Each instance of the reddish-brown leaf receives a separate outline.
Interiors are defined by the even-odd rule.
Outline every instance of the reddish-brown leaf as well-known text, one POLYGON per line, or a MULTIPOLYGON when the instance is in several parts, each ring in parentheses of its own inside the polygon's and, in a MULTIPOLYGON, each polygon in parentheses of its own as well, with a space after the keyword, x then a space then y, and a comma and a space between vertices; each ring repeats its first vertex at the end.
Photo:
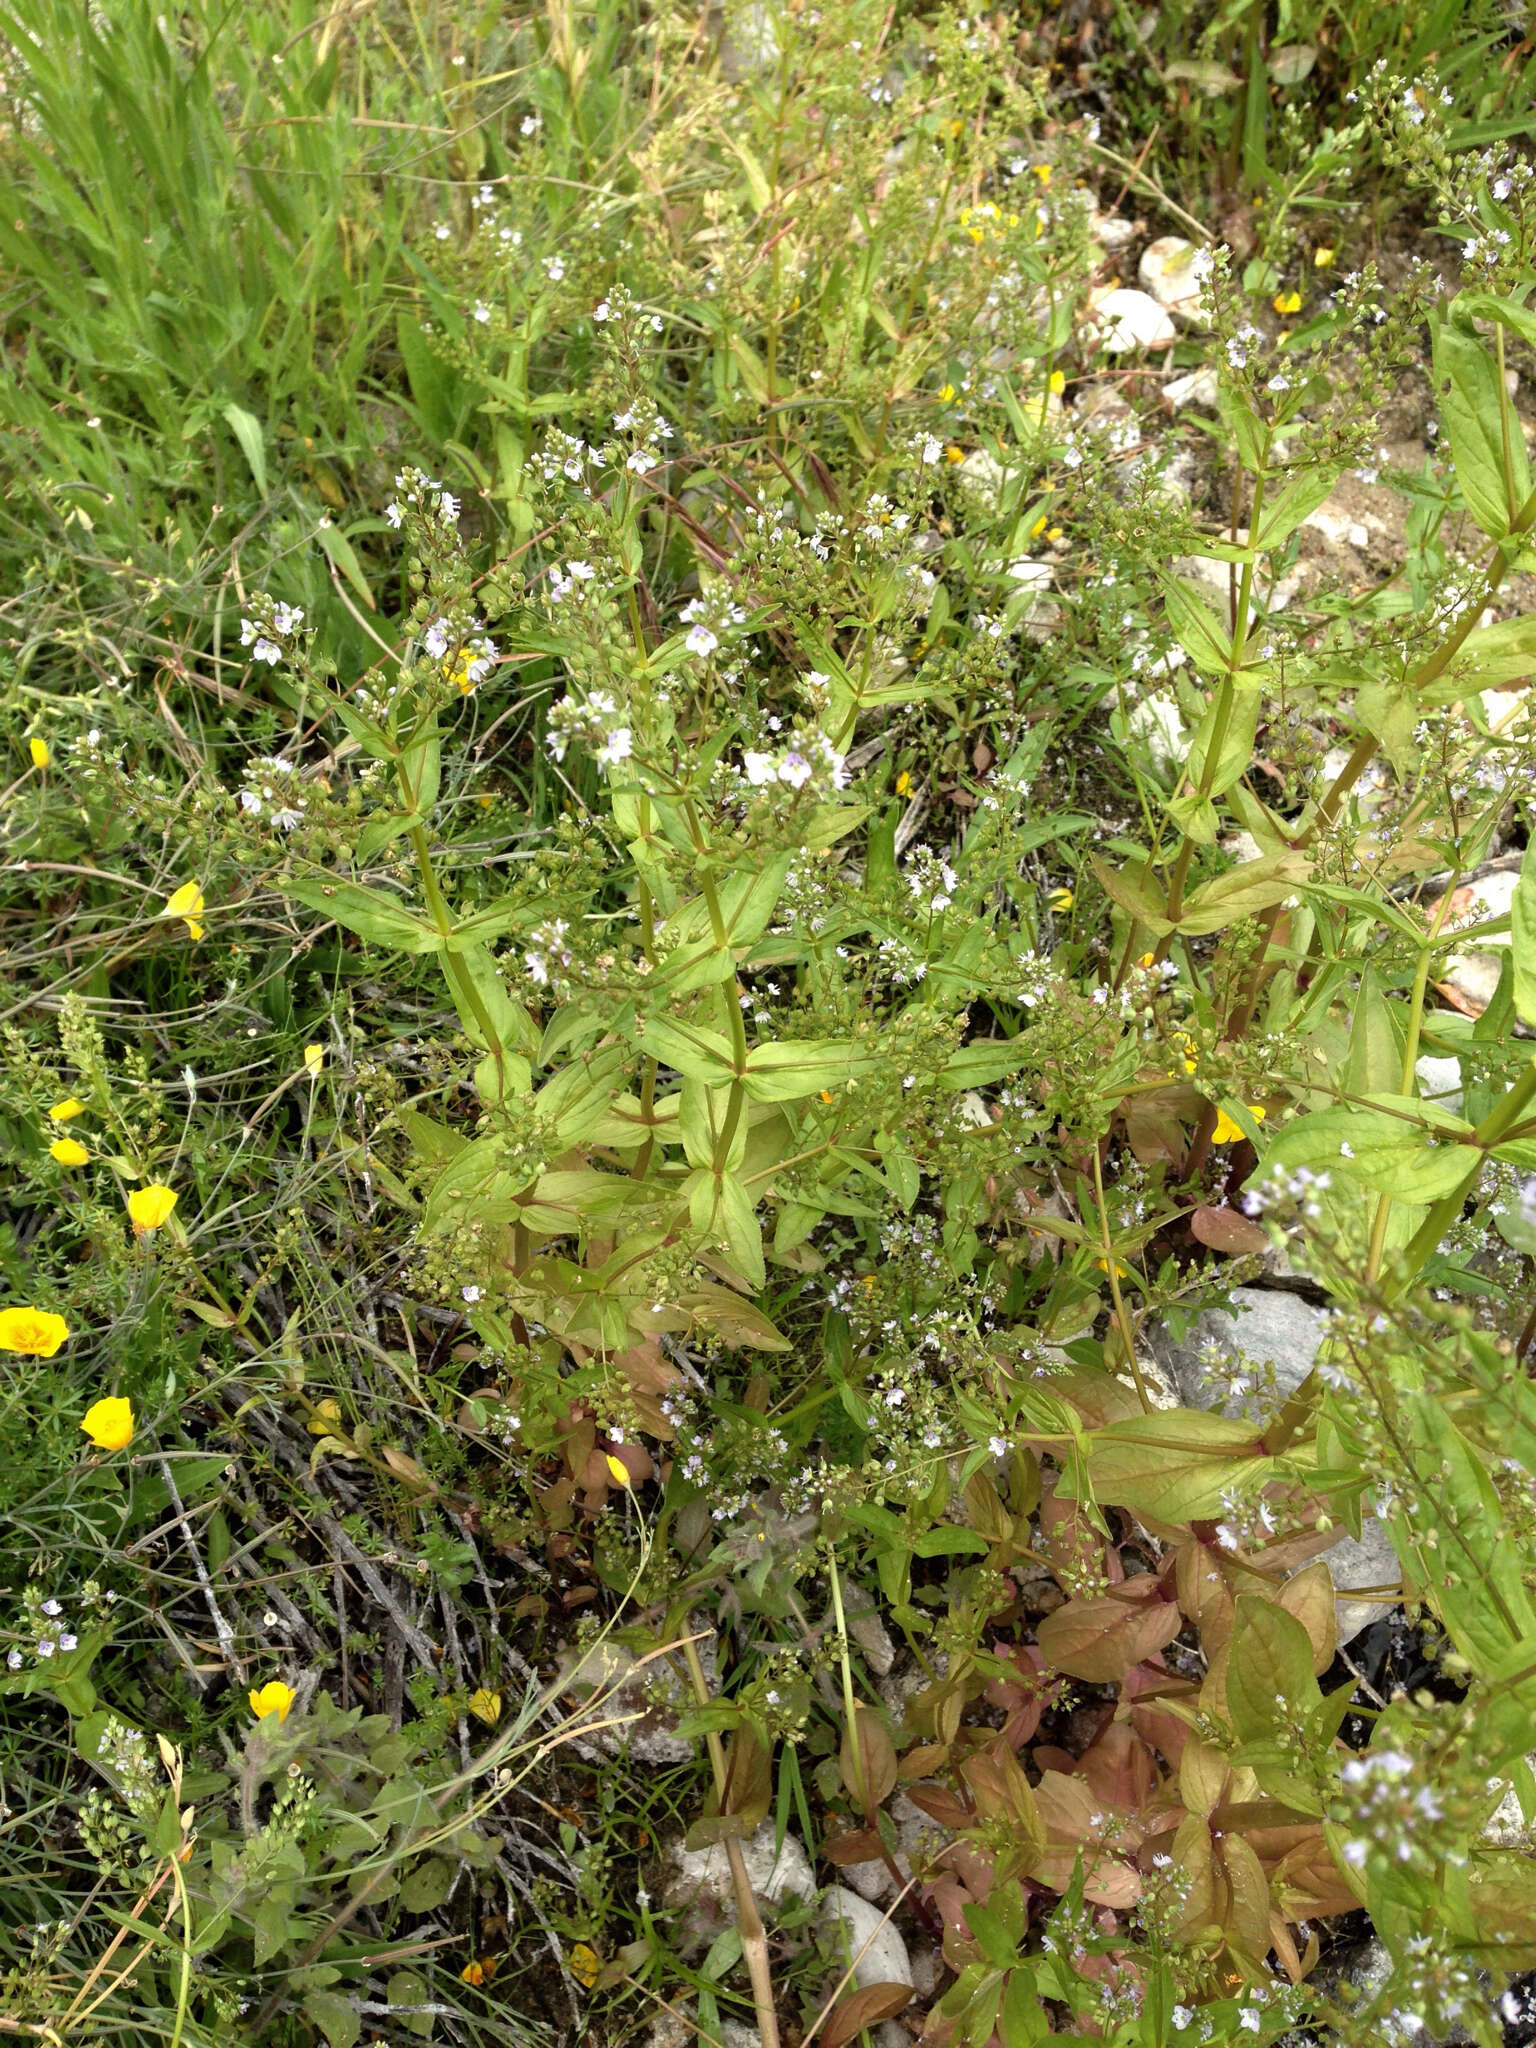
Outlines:
POLYGON ((1046 1664, 1071 1675, 1097 1682, 1119 1682, 1133 1666, 1172 1641, 1184 1623, 1175 1602, 1163 1599, 1157 1582, 1149 1576, 1133 1581, 1110 1595, 1080 1600, 1074 1599, 1040 1622, 1036 1638, 1046 1664))
POLYGON ((821 2030, 822 2048, 843 2048, 861 2032, 897 2015, 903 2011, 914 1995, 911 1986, 887 1982, 869 1985, 845 1995, 832 2010, 821 2030))
POLYGON ((880 1858, 884 1850, 884 1844, 877 1830, 865 1828, 846 1832, 830 1838, 823 1845, 823 1853, 828 1860, 839 1868, 880 1858))
POLYGON ((1227 1256, 1251 1255, 1266 1252, 1270 1246, 1267 1234, 1260 1225, 1237 1210, 1222 1206, 1201 1205, 1194 1210, 1190 1220, 1192 1233, 1200 1243, 1227 1256))

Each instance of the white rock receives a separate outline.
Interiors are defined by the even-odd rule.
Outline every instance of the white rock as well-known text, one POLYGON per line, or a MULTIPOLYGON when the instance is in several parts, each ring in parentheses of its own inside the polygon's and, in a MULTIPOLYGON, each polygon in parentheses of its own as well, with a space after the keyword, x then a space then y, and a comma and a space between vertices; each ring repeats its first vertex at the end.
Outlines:
MULTIPOLYGON (((808 1899, 815 1895, 816 1887, 809 1858, 796 1836, 787 1832, 776 1857, 774 1849, 775 1824, 769 1820, 742 1845, 747 1873, 758 1901, 777 1905, 790 1893, 808 1899)), ((698 1851, 687 1850, 679 1841, 669 1853, 673 1868, 666 1887, 667 1902, 678 1905, 696 1899, 725 1906, 734 1902, 728 1854, 723 1843, 698 1851)))
POLYGON ((752 0, 729 23, 720 46, 720 66, 723 76, 733 84, 764 75, 779 65, 780 50, 774 9, 759 0, 752 0))
POLYGON ((761 2037, 757 2029, 741 2021, 733 2019, 723 2019, 720 2024, 720 2037, 721 2048, 761 2048, 761 2037))
POLYGON ((1088 227, 1089 237, 1106 250, 1113 251, 1124 247, 1133 239, 1137 231, 1134 223, 1115 215, 1106 215, 1096 211, 1090 218, 1088 227))
POLYGON ((1103 349, 1109 354, 1124 354, 1142 350, 1164 349, 1172 345, 1176 337, 1175 327, 1167 312, 1146 292, 1116 287, 1099 298, 1092 308, 1093 319, 1100 331, 1103 349))
POLYGON ((1200 311, 1204 290, 1200 277, 1192 266, 1197 253, 1196 246, 1181 237, 1165 236, 1151 243, 1143 253, 1138 268, 1139 281, 1159 305, 1188 319, 1195 319, 1200 311))
POLYGON ((853 1961, 853 1983, 859 1988, 878 1983, 913 1984, 912 1969, 902 1935, 885 1917, 881 1909, 840 1885, 828 1891, 818 1917, 818 1931, 830 1942, 843 1967, 853 1961))
POLYGON ((610 1755, 625 1753, 642 1764, 669 1765, 688 1761, 697 1755, 697 1745, 676 1735, 671 1725, 688 1704, 680 1675, 661 1658, 639 1667, 627 1647, 605 1638, 580 1654, 569 1648, 561 1654, 563 1684, 583 1699, 583 1718, 590 1723, 591 1742, 610 1755))
MULTIPOLYGON (((1511 942, 1507 932, 1481 935, 1476 949, 1456 950, 1446 963, 1445 981, 1463 997, 1470 1014, 1478 1014, 1491 1001, 1499 983, 1502 955, 1511 942)), ((1449 925, 1480 923, 1509 917, 1519 875, 1514 871, 1497 870, 1454 891, 1449 925)), ((1426 905, 1426 917, 1432 917, 1438 904, 1426 905)))
POLYGON ((1248 1405, 1260 1370, 1271 1366, 1275 1389, 1281 1399, 1294 1392, 1311 1370, 1324 1333, 1326 1317, 1297 1295, 1270 1289, 1236 1288, 1231 1297, 1238 1314, 1209 1310, 1198 1318, 1185 1341, 1175 1345, 1161 1332, 1154 1333, 1154 1343, 1187 1406, 1238 1415, 1252 1412, 1248 1405), (1229 1385, 1234 1373, 1247 1382, 1247 1388, 1234 1393, 1229 1385), (1203 1354, 1212 1346, 1219 1361, 1212 1372, 1203 1354))
POLYGON ((995 507, 1004 481, 1008 474, 1003 465, 986 451, 979 449, 968 454, 956 469, 956 476, 988 508, 995 507))
POLYGON ((1454 1114, 1460 1114, 1463 1100, 1460 1063, 1456 1058, 1421 1054, 1416 1063, 1416 1071, 1422 1095, 1454 1114))
POLYGON ((1164 383, 1161 394, 1164 403, 1175 411, 1190 407, 1213 412, 1218 404, 1219 379, 1216 371, 1208 366, 1164 383))
POLYGON ((1183 761, 1187 745, 1187 736, 1178 704, 1171 696, 1149 695, 1140 698, 1132 707, 1126 719, 1128 739, 1143 749, 1155 773, 1162 779, 1183 761))
MULTIPOLYGON (((889 1810, 898 1831, 894 1858, 905 1879, 911 1875, 910 1858, 925 1836, 932 1837, 936 1832, 933 1822, 915 1806, 905 1793, 898 1791, 889 1810)), ((898 1885, 890 1869, 882 1859, 874 1858, 864 1862, 843 1867, 840 1872, 841 1882, 867 1901, 887 1900, 895 1895, 898 1885)))

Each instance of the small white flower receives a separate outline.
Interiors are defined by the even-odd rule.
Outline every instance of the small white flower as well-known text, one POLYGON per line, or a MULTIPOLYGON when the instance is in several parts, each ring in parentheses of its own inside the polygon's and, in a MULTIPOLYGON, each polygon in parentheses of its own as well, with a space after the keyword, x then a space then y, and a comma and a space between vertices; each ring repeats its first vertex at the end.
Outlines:
POLYGON ((463 1300, 467 1303, 472 1305, 481 1299, 483 1290, 477 1285, 467 1285, 461 1290, 463 1300))
POLYGON ((296 631, 303 621, 305 615, 303 610, 280 602, 274 608, 272 619, 272 628, 280 636, 286 636, 296 631))
POLYGON ((276 809, 272 813, 272 822, 279 830, 290 831, 302 823, 303 813, 302 807, 285 807, 276 809))
POLYGON ((440 660, 446 655, 448 644, 448 634, 445 622, 440 619, 434 619, 428 625, 423 635, 423 647, 428 656, 435 660, 440 660))
POLYGON ((559 282, 563 280, 565 273, 564 260, 557 256, 544 258, 543 265, 547 276, 551 282, 559 282))
POLYGON ((805 756, 792 749, 787 754, 778 769, 778 780, 795 788, 803 787, 809 780, 813 772, 812 764, 805 756))
POLYGON ((943 455, 943 443, 937 438, 930 435, 922 442, 921 459, 925 465, 937 463, 943 455))
POLYGON ((708 657, 719 646, 718 635, 702 624, 694 624, 688 633, 685 644, 689 652, 702 658, 708 657))
POLYGON ((520 133, 525 137, 530 137, 539 131, 542 125, 540 117, 531 114, 524 117, 520 124, 520 133))
POLYGON ((440 242, 445 242, 451 238, 451 228, 445 222, 438 222, 434 228, 435 238, 440 242))
POLYGON ((56 1646, 54 1641, 46 1639, 38 1643, 37 1650, 38 1656, 42 1658, 50 1658, 55 1654, 56 1646))
POLYGON ((51 1598, 44 1601, 41 1606, 41 1612, 50 1617, 55 1617, 61 1614, 62 1608, 60 1601, 55 1598, 51 1598))
POLYGON ((13 1648, 7 1653, 6 1664, 12 1671, 20 1669, 23 1661, 21 1652, 13 1648))
POLYGON ((74 1650, 78 1643, 77 1635, 70 1633, 63 1633, 59 1639, 59 1646, 62 1651, 67 1652, 74 1650))
POLYGON ((605 299, 593 310, 592 317, 595 323, 601 324, 607 322, 611 315, 611 309, 609 301, 605 299))
POLYGON ((384 515, 388 524, 393 528, 399 529, 402 523, 402 509, 398 503, 392 501, 384 507, 384 515))
POLYGON ((609 733, 604 744, 597 752, 595 758, 601 766, 614 766, 631 755, 633 746, 631 729, 620 726, 609 733))
POLYGON ((755 787, 764 787, 776 780, 776 759, 771 753, 749 751, 743 754, 743 772, 748 783, 755 787))
POLYGON ((643 476, 656 465, 657 459, 649 450, 636 450, 627 459, 625 465, 626 470, 637 475, 643 476))
POLYGON ((473 307, 473 319, 480 324, 488 324, 491 318, 491 309, 484 301, 476 301, 473 307))

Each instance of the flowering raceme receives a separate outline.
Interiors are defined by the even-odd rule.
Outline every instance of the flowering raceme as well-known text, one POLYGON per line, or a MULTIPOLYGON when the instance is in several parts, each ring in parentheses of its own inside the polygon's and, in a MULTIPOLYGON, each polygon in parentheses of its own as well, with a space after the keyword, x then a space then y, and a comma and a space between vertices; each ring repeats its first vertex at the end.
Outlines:
POLYGON ((97 1448, 112 1451, 126 1448, 134 1433, 135 1419, 131 1403, 126 1397, 105 1397, 93 1403, 80 1423, 80 1428, 97 1448))
POLYGON ((70 1334, 63 1316, 29 1306, 18 1305, 0 1310, 0 1350, 44 1358, 53 1357, 70 1334))

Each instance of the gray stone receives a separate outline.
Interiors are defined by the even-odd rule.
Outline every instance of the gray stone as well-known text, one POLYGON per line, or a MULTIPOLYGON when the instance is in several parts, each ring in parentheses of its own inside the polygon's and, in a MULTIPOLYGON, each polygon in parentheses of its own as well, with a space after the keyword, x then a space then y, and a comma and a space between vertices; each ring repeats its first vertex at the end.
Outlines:
POLYGON ((1311 1371, 1324 1333, 1326 1317, 1294 1293, 1237 1287, 1230 1296, 1238 1314, 1208 1310, 1197 1319, 1185 1341, 1175 1344, 1161 1328, 1152 1333, 1152 1348, 1172 1378, 1185 1405, 1238 1417, 1251 1412, 1253 1395, 1267 1396, 1270 1388, 1282 1399, 1297 1389, 1311 1371))
POLYGON ((1394 1584, 1401 1578, 1401 1565, 1385 1525, 1372 1515, 1363 1517, 1361 1538, 1346 1535, 1323 1554, 1336 1590, 1336 1625, 1339 1647, 1346 1647, 1369 1626, 1393 1613, 1398 1603, 1392 1599, 1361 1599, 1348 1597, 1351 1588, 1394 1584))
MULTIPOLYGON (((775 1825, 770 1820, 742 1845, 747 1874, 758 1902, 776 1906, 790 1893, 807 1899, 815 1895, 816 1887, 809 1858, 795 1835, 787 1833, 776 1856, 774 1848, 775 1825)), ((728 1854, 723 1843, 698 1851, 687 1850, 679 1841, 669 1853, 673 1868, 664 1892, 669 1905, 697 1901, 729 1907, 734 1901, 728 1854)))
MULTIPOLYGON (((898 1792, 888 1809, 898 1831, 894 1857, 904 1882, 911 1874, 911 1857, 925 1835, 935 1835, 934 1823, 902 1792, 898 1792)), ((867 1861, 843 1867, 840 1872, 841 1882, 870 1903, 894 1898, 899 1886, 889 1867, 882 1859, 874 1858, 867 1861)))
POLYGON ((824 1898, 818 1919, 818 1929, 845 1966, 853 1962, 853 1983, 859 1988, 878 1983, 913 1984, 912 1969, 902 1935, 878 1907, 842 1886, 833 1886, 824 1898))
POLYGON ((781 54, 774 11, 760 0, 753 0, 732 18, 721 41, 719 62, 723 76, 732 83, 740 83, 764 76, 778 66, 781 54))
POLYGON ((1422 1096, 1454 1114, 1461 1113, 1463 1098, 1460 1063, 1457 1058, 1421 1055, 1416 1062, 1416 1071, 1422 1096))

